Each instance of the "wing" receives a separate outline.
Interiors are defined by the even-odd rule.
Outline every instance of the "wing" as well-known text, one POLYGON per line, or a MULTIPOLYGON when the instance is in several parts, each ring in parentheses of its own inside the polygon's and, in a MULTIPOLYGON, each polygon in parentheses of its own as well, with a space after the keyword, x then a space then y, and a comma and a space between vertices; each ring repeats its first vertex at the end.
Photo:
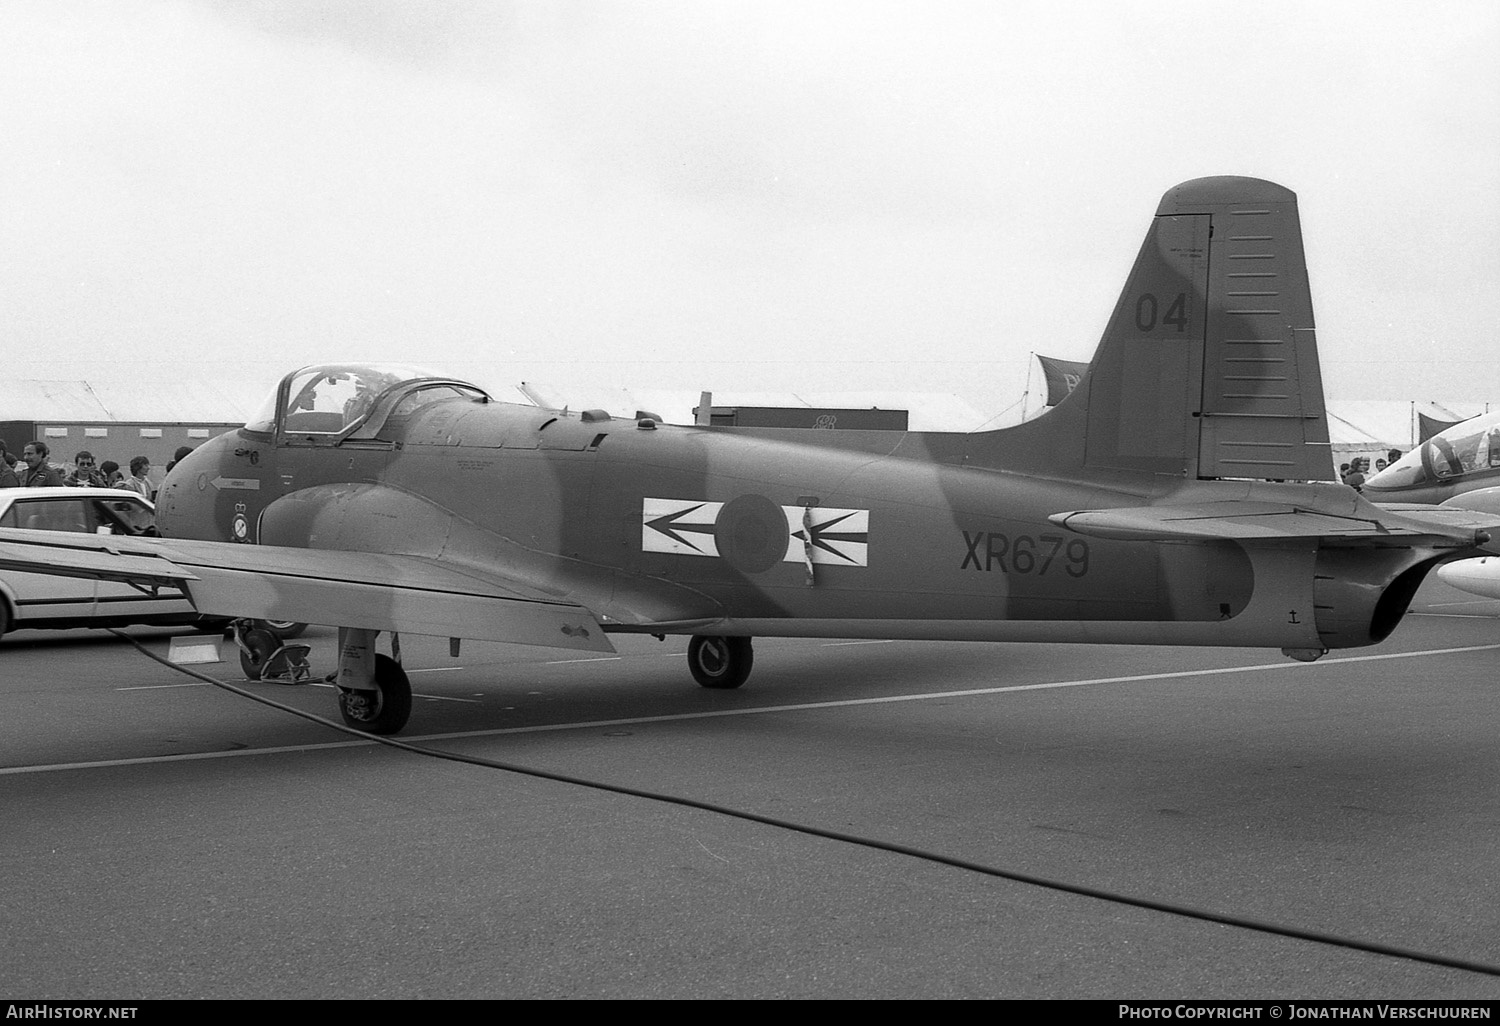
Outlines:
POLYGON ((65 534, 59 532, 0 529, 0 568, 126 582, 146 589, 166 587, 181 589, 200 613, 213 616, 260 617, 381 630, 609 652, 614 650, 594 614, 581 605, 494 572, 421 556, 178 540, 65 534))

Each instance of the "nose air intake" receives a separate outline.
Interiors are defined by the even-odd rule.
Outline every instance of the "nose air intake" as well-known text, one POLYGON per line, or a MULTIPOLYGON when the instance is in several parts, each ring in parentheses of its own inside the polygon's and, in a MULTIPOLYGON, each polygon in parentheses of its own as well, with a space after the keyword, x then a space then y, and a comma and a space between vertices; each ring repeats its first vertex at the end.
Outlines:
POLYGON ((177 463, 164 482, 157 496, 157 528, 164 537, 210 540, 235 540, 230 530, 236 500, 248 506, 248 498, 260 494, 260 480, 245 475, 256 470, 245 456, 236 456, 236 450, 243 450, 247 443, 235 432, 229 432, 203 443, 177 463))

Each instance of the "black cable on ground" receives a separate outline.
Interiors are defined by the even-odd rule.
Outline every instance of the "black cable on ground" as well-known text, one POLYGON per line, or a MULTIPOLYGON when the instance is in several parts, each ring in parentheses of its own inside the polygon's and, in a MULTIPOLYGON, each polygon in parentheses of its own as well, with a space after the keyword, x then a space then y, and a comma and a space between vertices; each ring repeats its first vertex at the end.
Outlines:
POLYGON ((366 732, 276 701, 170 661, 150 651, 133 638, 113 628, 109 632, 125 640, 149 658, 182 673, 248 699, 367 741, 426 756, 710 812, 811 836, 897 854, 997 878, 1104 901, 1267 934, 1499 977, 1500 966, 1295 927, 1153 899, 1133 897, 1104 889, 1074 884, 1016 871, 1006 870, 901 844, 867 838, 710 803, 472 756, 433 749, 366 732))

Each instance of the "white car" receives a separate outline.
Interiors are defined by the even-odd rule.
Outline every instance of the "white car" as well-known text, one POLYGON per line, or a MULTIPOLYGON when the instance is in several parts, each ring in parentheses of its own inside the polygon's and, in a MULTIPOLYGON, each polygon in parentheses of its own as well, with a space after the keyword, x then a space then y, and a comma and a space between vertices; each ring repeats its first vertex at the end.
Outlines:
MULTIPOLYGON (((213 630, 223 626, 224 620, 201 617, 181 593, 167 588, 154 595, 122 583, 0 570, 0 634, 19 628, 111 627, 132 624, 161 625, 199 625, 213 630)), ((0 488, 0 527, 121 535, 155 535, 154 508, 148 500, 128 491, 92 487, 0 488)))

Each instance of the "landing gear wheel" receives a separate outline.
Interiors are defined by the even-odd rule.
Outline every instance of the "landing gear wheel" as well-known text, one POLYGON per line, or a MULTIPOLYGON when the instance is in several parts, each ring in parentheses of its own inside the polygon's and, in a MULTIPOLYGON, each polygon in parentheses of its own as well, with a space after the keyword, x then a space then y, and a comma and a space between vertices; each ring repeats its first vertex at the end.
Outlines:
POLYGON ((243 645, 240 649, 240 665, 245 676, 251 680, 260 680, 269 660, 281 648, 281 643, 272 632, 259 629, 251 629, 243 634, 243 645))
POLYGON ((749 677, 753 664, 752 638, 747 637, 693 636, 688 646, 688 664, 694 680, 703 687, 714 689, 732 689, 740 687, 749 677))
POLYGON ((376 654, 374 680, 378 691, 341 689, 338 700, 344 722, 349 726, 368 733, 384 735, 397 733, 406 723, 411 711, 412 698, 409 680, 401 666, 388 656, 376 654))

